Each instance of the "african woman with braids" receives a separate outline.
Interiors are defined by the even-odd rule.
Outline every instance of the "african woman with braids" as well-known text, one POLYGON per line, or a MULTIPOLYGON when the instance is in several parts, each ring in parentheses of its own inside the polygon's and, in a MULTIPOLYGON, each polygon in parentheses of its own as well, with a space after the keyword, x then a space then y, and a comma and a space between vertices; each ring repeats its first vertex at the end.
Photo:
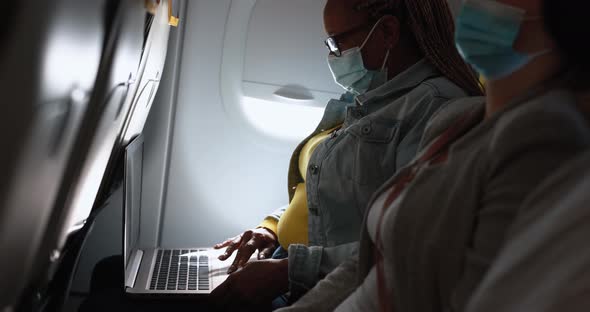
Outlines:
MULTIPOLYGON (((323 118, 315 131, 299 145, 292 156, 288 179, 290 204, 269 216, 256 228, 247 231, 216 246, 227 249, 220 259, 225 260, 237 249, 237 255, 229 270, 231 274, 226 282, 217 288, 212 295, 228 308, 243 308, 247 304, 266 304, 279 295, 289 292, 289 301, 294 301, 345 260, 358 252, 358 242, 364 213, 372 194, 391 176, 415 156, 426 125, 434 114, 454 99, 483 94, 477 77, 460 56, 453 41, 454 22, 446 0, 328 0, 324 12, 324 25, 328 38, 325 43, 329 50, 328 62, 335 81, 348 92, 340 99, 329 101, 323 118), (256 250, 260 251, 257 259, 274 258, 267 260, 247 262, 256 250)), ((287 303, 282 296, 274 303, 279 306, 287 303)))

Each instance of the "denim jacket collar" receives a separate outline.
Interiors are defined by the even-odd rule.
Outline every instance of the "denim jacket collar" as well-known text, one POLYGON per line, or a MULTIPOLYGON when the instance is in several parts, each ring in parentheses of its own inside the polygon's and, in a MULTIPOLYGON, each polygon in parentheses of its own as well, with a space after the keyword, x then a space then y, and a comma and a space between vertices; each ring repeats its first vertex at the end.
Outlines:
POLYGON ((408 90, 414 88, 421 83, 431 78, 441 76, 441 74, 427 60, 422 59, 398 75, 381 86, 355 97, 350 93, 345 93, 338 100, 334 99, 330 100, 327 105, 323 117, 318 126, 314 134, 334 127, 344 122, 346 115, 346 111, 347 107, 362 106, 367 114, 379 109, 381 100, 386 98, 389 99, 395 98, 397 93, 400 97, 408 90))
POLYGON ((349 93, 344 93, 339 100, 335 99, 330 100, 327 105, 325 109, 324 114, 313 135, 318 133, 335 127, 343 123, 346 116, 346 110, 348 107, 352 107, 356 105, 354 102, 354 96, 349 93))
POLYGON ((426 59, 422 59, 378 88, 369 91, 356 97, 356 104, 367 107, 367 109, 372 110, 369 106, 373 103, 378 102, 385 98, 390 98, 394 96, 394 94, 403 92, 409 89, 412 89, 421 83, 431 78, 441 76, 441 75, 434 66, 429 63, 426 59))

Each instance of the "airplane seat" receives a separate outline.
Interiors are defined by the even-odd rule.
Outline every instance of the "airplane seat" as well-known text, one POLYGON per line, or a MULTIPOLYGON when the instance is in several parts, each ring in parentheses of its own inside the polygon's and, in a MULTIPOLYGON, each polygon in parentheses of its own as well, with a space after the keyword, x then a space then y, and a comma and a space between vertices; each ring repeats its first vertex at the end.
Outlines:
POLYGON ((11 311, 21 303, 20 309, 39 310, 59 305, 59 290, 54 297, 51 279, 68 263, 68 259, 76 256, 76 244, 66 247, 66 239, 83 226, 95 202, 102 179, 128 110, 131 96, 135 90, 142 45, 145 10, 142 1, 102 1, 82 2, 74 0, 42 1, 20 1, 14 25, 3 48, 0 87, 7 102, 20 105, 1 105, 1 111, 7 120, 2 123, 2 141, 10 153, 2 153, 1 172, 4 179, 0 192, 0 246, 3 255, 11 254, 0 261, 0 311, 11 311))
MULTIPOLYGON (((168 5, 172 6, 172 1, 161 1, 154 16, 146 14, 143 37, 143 47, 138 71, 134 78, 135 86, 128 89, 125 98, 125 107, 121 113, 121 118, 116 124, 116 129, 120 129, 120 122, 124 122, 118 138, 115 134, 108 139, 115 143, 108 161, 93 159, 91 163, 85 165, 89 172, 97 173, 104 169, 102 181, 96 180, 92 181, 85 177, 86 181, 79 182, 78 190, 97 193, 92 206, 79 204, 85 200, 90 203, 89 197, 84 198, 78 197, 79 193, 74 192, 69 204, 74 203, 69 211, 70 221, 63 224, 62 229, 66 231, 62 233, 59 242, 67 242, 59 245, 66 247, 62 250, 64 260, 59 263, 57 273, 51 275, 56 277, 51 283, 51 289, 58 289, 57 294, 53 294, 49 304, 48 310, 56 310, 64 303, 67 298, 71 282, 75 272, 79 255, 86 239, 92 228, 94 220, 108 200, 110 194, 116 187, 121 169, 120 155, 123 147, 143 131, 144 126, 160 82, 160 74, 163 70, 167 52, 171 15, 172 10, 168 10, 168 5), (83 228, 77 232, 79 223, 83 228), (78 219, 87 218, 80 223, 78 219), (89 185, 96 188, 89 189, 89 185)), ((133 28, 132 33, 123 29, 123 33, 134 34, 127 39, 133 39, 134 46, 138 45, 137 23, 128 21, 135 20, 139 21, 139 15, 133 14, 133 19, 125 17, 126 24, 123 28, 133 28)))
POLYGON ((81 228, 104 190, 112 169, 113 159, 121 147, 116 144, 121 134, 123 124, 130 109, 130 104, 137 87, 137 81, 139 77, 139 63, 142 51, 143 31, 145 16, 145 11, 142 0, 133 1, 112 1, 118 4, 108 39, 106 40, 97 83, 96 91, 92 96, 91 102, 93 111, 87 115, 85 120, 87 133, 86 140, 80 140, 80 146, 86 147, 87 152, 78 154, 71 160, 69 190, 62 195, 62 215, 55 218, 62 223, 55 228, 59 228, 57 248, 62 246, 68 236, 81 228))
MULTIPOLYGON (((70 160, 63 189, 58 200, 57 208, 52 215, 50 229, 46 234, 39 257, 38 267, 47 269, 38 272, 39 279, 34 284, 37 290, 45 291, 42 300, 46 311, 59 310, 65 301, 71 280, 76 268, 78 257, 86 237, 92 227, 93 217, 91 213, 103 204, 110 187, 114 165, 121 147, 117 143, 130 108, 131 101, 136 90, 139 71, 139 63, 142 51, 145 14, 144 0, 133 1, 113 1, 115 12, 110 17, 112 21, 105 43, 95 89, 90 100, 90 111, 84 120, 85 130, 77 144, 82 152, 74 155, 70 160)), ((110 20, 108 14, 104 20, 110 20)))
POLYGON ((105 1, 82 2, 74 0, 56 0, 46 1, 23 0, 9 2, 2 15, 3 24, 0 31, 0 93, 2 97, 0 108, 0 140, 4 152, 0 156, 0 246, 0 306, 0 311, 11 311, 17 303, 27 282, 32 277, 34 265, 64 178, 64 173, 72 154, 77 150, 75 142, 84 125, 82 121, 89 110, 89 96, 93 91, 99 65, 104 36, 101 11, 105 1))

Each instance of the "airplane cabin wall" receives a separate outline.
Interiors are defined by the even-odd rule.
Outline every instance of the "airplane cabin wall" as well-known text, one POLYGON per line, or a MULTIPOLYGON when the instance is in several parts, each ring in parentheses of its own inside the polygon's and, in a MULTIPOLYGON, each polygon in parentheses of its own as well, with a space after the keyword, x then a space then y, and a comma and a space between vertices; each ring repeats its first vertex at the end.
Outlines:
MULTIPOLYGON (((322 13, 325 1, 309 0, 215 0, 195 0, 188 3, 175 117, 164 204, 160 220, 161 224, 160 243, 164 247, 208 246, 258 225, 265 215, 288 203, 287 172, 291 153, 298 143, 314 129, 329 98, 338 97, 341 91, 333 81, 326 63, 327 51, 323 42, 325 35, 323 30, 322 13)), ((143 210, 147 203, 143 196, 143 210)))

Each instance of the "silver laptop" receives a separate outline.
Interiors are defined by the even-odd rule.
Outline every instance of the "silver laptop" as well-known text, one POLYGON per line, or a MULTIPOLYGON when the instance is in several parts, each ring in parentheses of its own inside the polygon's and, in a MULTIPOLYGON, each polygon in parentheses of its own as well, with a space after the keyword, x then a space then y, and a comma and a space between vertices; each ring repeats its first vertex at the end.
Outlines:
POLYGON ((138 244, 141 233, 140 223, 143 156, 143 136, 139 135, 128 144, 125 150, 124 177, 124 232, 123 253, 125 268, 125 289, 126 293, 138 295, 207 295, 227 278, 226 271, 233 261, 233 257, 223 262, 216 258, 224 251, 210 248, 190 248, 168 249, 156 248, 140 249, 138 244))

